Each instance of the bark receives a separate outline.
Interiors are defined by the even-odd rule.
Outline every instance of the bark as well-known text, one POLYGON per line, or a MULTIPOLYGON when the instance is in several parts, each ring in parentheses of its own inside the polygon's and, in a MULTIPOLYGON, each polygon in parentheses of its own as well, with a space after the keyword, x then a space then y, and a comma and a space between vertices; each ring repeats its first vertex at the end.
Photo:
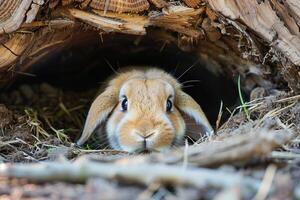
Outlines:
POLYGON ((12 0, 2 0, 0 7, 0 71, 1 85, 7 84, 14 78, 16 74, 26 72, 35 63, 62 48, 83 40, 90 34, 95 32, 104 33, 114 32, 131 35, 141 35, 156 40, 175 43, 183 50, 196 54, 207 63, 208 68, 216 74, 222 73, 231 78, 238 74, 242 75, 247 85, 245 89, 250 91, 255 86, 260 86, 269 89, 275 87, 273 78, 269 73, 270 69, 279 71, 288 83, 290 88, 296 93, 300 92, 300 51, 299 16, 300 10, 297 0, 285 0, 281 2, 273 0, 268 0, 261 2, 254 0, 230 0, 184 1, 180 7, 159 1, 142 2, 136 1, 124 1, 119 5, 112 1, 107 5, 99 0, 53 0, 49 1, 35 0, 12 0), (156 7, 147 7, 148 3, 156 5, 156 7), (140 13, 141 11, 147 13, 147 15, 140 13))

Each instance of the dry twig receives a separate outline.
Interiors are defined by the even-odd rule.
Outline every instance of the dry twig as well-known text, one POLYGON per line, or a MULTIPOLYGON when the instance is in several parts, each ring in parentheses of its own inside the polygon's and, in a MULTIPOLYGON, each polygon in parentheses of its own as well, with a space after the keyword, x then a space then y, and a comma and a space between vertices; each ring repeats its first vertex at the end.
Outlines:
POLYGON ((156 182, 178 185, 189 186, 200 188, 210 185, 219 188, 225 188, 237 185, 243 186, 245 190, 258 190, 260 181, 255 179, 237 174, 232 174, 218 170, 191 167, 184 169, 180 166, 173 166, 162 164, 152 164, 124 163, 120 164, 110 163, 101 163, 85 160, 73 163, 63 163, 55 162, 31 164, 0 164, 0 175, 6 177, 26 178, 33 181, 43 182, 52 181, 60 181, 81 182, 93 177, 99 177, 107 179, 116 179, 122 181, 131 182, 146 185, 156 182))
MULTIPOLYGON (((290 131, 286 130, 268 130, 264 128, 250 130, 249 133, 246 133, 232 136, 221 139, 216 138, 212 140, 190 146, 186 154, 188 158, 189 164, 193 165, 202 166, 217 166, 223 164, 250 160, 256 157, 265 157, 269 155, 274 149, 283 145, 292 139, 294 135, 290 131)), ((158 158, 156 159, 166 161, 169 163, 174 163, 181 162, 184 158, 182 151, 181 154, 177 152, 162 158, 158 158)))

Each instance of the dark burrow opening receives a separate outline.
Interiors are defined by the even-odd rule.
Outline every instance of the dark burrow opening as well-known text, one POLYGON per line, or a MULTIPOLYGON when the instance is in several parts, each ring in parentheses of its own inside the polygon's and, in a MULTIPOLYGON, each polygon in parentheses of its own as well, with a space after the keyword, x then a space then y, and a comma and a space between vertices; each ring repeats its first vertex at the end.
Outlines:
MULTIPOLYGON (((85 98, 83 116, 79 118, 80 122, 75 132, 70 135, 72 140, 78 138, 90 104, 97 91, 114 72, 123 67, 130 66, 137 67, 146 66, 162 68, 167 72, 178 78, 179 82, 184 83, 184 91, 191 95, 202 107, 212 125, 215 126, 220 107, 221 101, 223 102, 223 111, 226 107, 231 109, 239 104, 237 85, 232 79, 220 75, 216 75, 209 70, 208 65, 197 53, 181 51, 176 45, 162 41, 155 41, 151 38, 134 36, 114 35, 100 39, 99 35, 95 34, 91 34, 86 38, 76 42, 77 38, 73 38, 67 45, 62 48, 52 51, 50 55, 45 57, 38 62, 31 66, 26 75, 20 75, 12 85, 6 89, 5 94, 11 94, 15 89, 24 85, 37 85, 46 83, 60 89, 62 93, 68 94, 69 93, 75 94, 75 97, 68 97, 66 101, 81 101, 78 96, 85 98)), ((59 120, 57 129, 69 129, 68 124, 63 120, 59 120)), ((29 99, 20 103, 20 107, 31 107, 33 102, 29 99)), ((11 97, 7 95, 5 105, 10 104, 10 106, 15 106, 11 97)), ((34 102, 44 101, 47 105, 47 99, 42 100, 40 95, 34 102)), ((225 111, 222 118, 223 122, 230 114, 225 111)), ((73 111, 71 115, 77 115, 73 111)))

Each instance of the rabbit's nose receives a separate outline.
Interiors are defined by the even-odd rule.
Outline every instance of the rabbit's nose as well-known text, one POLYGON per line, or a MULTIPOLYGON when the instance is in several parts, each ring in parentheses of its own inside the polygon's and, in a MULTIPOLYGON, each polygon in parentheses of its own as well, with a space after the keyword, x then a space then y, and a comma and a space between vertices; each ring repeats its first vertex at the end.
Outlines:
POLYGON ((135 134, 144 139, 147 139, 154 135, 156 132, 154 131, 146 133, 136 131, 135 133, 137 133, 135 134))

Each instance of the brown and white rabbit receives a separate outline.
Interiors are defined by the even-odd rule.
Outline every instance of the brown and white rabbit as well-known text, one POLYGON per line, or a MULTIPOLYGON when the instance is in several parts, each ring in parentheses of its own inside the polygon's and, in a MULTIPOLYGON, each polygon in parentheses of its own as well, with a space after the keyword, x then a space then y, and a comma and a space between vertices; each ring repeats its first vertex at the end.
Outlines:
POLYGON ((204 128, 206 135, 213 135, 213 130, 204 113, 195 100, 183 91, 179 82, 169 74, 159 69, 153 69, 140 70, 136 69, 121 73, 111 80, 103 92, 95 99, 90 108, 85 124, 83 132, 77 144, 82 145, 91 135, 99 125, 106 123, 106 133, 110 144, 112 148, 131 152, 146 151, 161 151, 169 148, 176 142, 182 140, 186 130, 186 124, 182 115, 187 115, 204 128))

